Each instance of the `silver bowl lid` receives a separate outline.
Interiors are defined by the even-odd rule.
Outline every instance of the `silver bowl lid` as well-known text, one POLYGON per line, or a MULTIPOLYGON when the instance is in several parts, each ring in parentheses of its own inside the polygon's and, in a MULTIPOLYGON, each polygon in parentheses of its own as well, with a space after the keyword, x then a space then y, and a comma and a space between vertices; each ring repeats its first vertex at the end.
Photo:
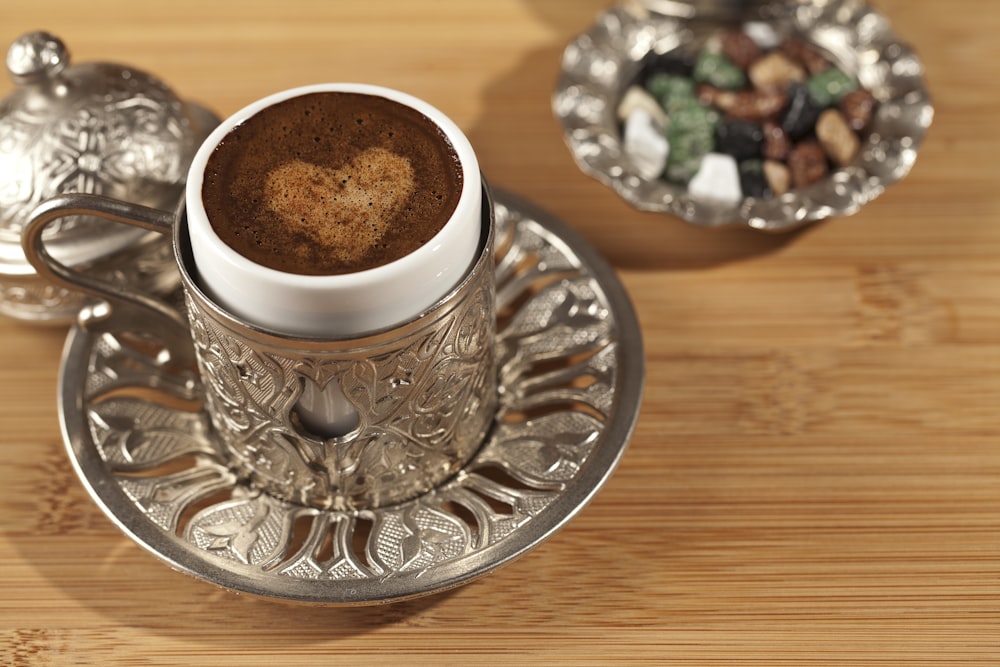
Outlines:
MULTIPOLYGON (((22 279, 35 273, 21 250, 21 233, 36 206, 54 195, 69 193, 101 194, 139 204, 172 210, 182 195, 187 169, 196 149, 218 121, 212 113, 197 106, 185 103, 159 79, 131 67, 106 63, 71 64, 68 50, 59 38, 45 32, 31 32, 12 42, 5 63, 15 89, 0 101, 0 283, 7 276, 22 279)), ((77 265, 107 257, 140 242, 144 231, 88 216, 62 218, 47 231, 47 246, 54 255, 66 264, 77 265)))

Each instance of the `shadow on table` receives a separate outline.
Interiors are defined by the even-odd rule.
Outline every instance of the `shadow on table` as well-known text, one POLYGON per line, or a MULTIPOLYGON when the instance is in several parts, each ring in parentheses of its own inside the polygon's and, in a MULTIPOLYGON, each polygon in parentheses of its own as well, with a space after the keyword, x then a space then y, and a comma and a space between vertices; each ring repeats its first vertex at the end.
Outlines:
MULTIPOLYGON (((90 500, 80 497, 75 504, 77 511, 72 527, 62 527, 59 534, 12 541, 21 556, 47 583, 46 588, 58 590, 60 596, 73 600, 69 605, 82 611, 81 618, 103 617, 107 626, 117 628, 120 638, 136 639, 147 634, 187 646, 186 652, 196 655, 204 651, 235 651, 250 654, 275 650, 286 644, 292 653, 302 653, 302 646, 334 643, 379 630, 386 626, 410 626, 434 607, 447 602, 453 591, 387 605, 367 606, 329 606, 281 602, 227 591, 189 576, 174 572, 117 530, 90 500), (72 555, 64 552, 71 545, 72 555)), ((77 495, 78 485, 65 487, 71 495, 77 495)))
POLYGON ((482 92, 481 115, 468 131, 487 177, 496 185, 525 198, 575 228, 619 270, 674 270, 708 267, 775 252, 817 226, 812 225, 791 233, 767 234, 744 228, 705 229, 665 214, 644 212, 634 209, 610 189, 579 170, 563 140, 561 127, 551 111, 551 96, 560 71, 562 55, 566 44, 590 25, 598 14, 609 6, 608 0, 582 0, 570 4, 562 0, 524 0, 524 5, 555 35, 548 44, 527 53, 512 69, 493 81, 482 92))
MULTIPOLYGON (((331 606, 285 602, 226 591, 201 580, 174 571, 118 530, 91 499, 78 479, 60 442, 54 437, 39 454, 36 493, 26 502, 18 489, 0 489, 0 505, 8 509, 0 532, 41 583, 38 600, 57 603, 62 610, 52 615, 57 623, 71 615, 92 627, 97 617, 100 627, 113 628, 119 641, 135 643, 127 651, 139 654, 172 643, 172 650, 193 655, 234 652, 246 655, 272 653, 286 646, 297 655, 314 651, 317 655, 333 653, 338 643, 391 628, 453 629, 459 636, 485 628, 502 635, 504 626, 530 609, 550 623, 554 608, 573 609, 576 596, 605 582, 609 569, 621 565, 621 555, 608 552, 589 556, 595 567, 575 572, 558 593, 548 591, 544 600, 536 598, 546 581, 565 575, 560 566, 568 553, 580 550, 571 539, 547 545, 548 559, 540 549, 493 574, 451 590, 397 603, 371 606, 331 606), (158 638, 160 643, 148 643, 150 637, 158 638)), ((578 608, 584 616, 590 613, 585 607, 578 608)))

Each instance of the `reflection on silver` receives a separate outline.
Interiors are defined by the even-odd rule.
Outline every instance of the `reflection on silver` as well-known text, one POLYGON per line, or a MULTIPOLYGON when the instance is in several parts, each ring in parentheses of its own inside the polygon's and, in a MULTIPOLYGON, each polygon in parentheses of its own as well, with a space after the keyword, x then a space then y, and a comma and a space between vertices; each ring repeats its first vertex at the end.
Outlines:
POLYGON ((770 232, 786 231, 824 217, 853 214, 910 171, 920 145, 933 117, 933 108, 922 78, 923 68, 914 51, 897 40, 884 17, 859 0, 813 0, 809 2, 655 2, 651 0, 632 0, 601 14, 590 28, 568 44, 563 55, 562 70, 552 101, 553 112, 563 126, 565 141, 581 170, 614 189, 628 203, 642 210, 669 213, 700 226, 743 225, 770 232), (824 49, 841 68, 854 75, 880 102, 868 139, 856 160, 818 183, 771 199, 746 199, 737 207, 689 198, 684 187, 658 179, 641 179, 623 152, 615 106, 629 84, 636 79, 646 58, 678 48, 696 46, 721 27, 720 17, 731 7, 735 15, 727 18, 769 20, 781 33, 799 35, 824 49), (709 6, 704 15, 694 11, 709 6))
MULTIPOLYGON (((171 210, 181 196, 189 162, 201 141, 219 121, 210 111, 181 101, 163 82, 139 70, 108 63, 71 64, 67 47, 56 37, 43 31, 21 35, 9 48, 5 65, 17 88, 0 101, 0 313, 24 320, 69 323, 86 301, 80 294, 43 282, 28 263, 21 248, 21 233, 37 206, 53 196, 66 193, 103 194, 130 202, 171 210)), ((103 274, 123 270, 135 284, 158 291, 165 278, 176 275, 167 270, 172 262, 168 240, 87 216, 66 217, 47 231, 47 244, 62 262, 103 274), (158 245, 169 248, 164 254, 149 246, 158 245), (153 266, 149 262, 153 256, 165 260, 153 266), (144 257, 145 269, 134 261, 144 257)))
POLYGON ((406 599, 445 590, 486 574, 538 545, 573 517, 608 479, 622 454, 637 419, 644 376, 641 334, 633 309, 609 265, 567 227, 513 196, 497 192, 497 364, 501 394, 492 429, 470 461, 454 477, 413 500, 379 508, 349 511, 326 510, 281 501, 240 479, 224 465, 223 446, 204 409, 204 390, 193 368, 172 366, 154 332, 121 330, 115 318, 82 322, 71 330, 62 369, 60 413, 69 453, 87 490, 110 518, 138 543, 177 569, 225 588, 278 599, 329 604, 368 604, 406 599))

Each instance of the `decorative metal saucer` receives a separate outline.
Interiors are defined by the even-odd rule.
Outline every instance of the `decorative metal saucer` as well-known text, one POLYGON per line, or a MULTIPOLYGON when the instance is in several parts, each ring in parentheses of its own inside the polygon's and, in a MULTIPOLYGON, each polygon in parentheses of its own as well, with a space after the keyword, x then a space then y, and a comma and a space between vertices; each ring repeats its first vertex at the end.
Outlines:
POLYGON ((568 227, 520 199, 500 191, 496 195, 498 233, 497 278, 500 402, 494 427, 476 455, 455 477, 413 501, 378 509, 352 512, 326 511, 281 502, 251 487, 228 469, 201 401, 202 389, 196 372, 165 365, 163 351, 142 332, 116 330, 85 309, 67 340, 60 380, 60 417, 70 457, 85 487, 104 512, 132 539, 176 569, 230 590, 283 600, 328 604, 371 604, 403 600, 449 589, 488 573, 540 544, 568 521, 598 492, 622 456, 638 415, 644 376, 642 341, 637 319, 624 289, 603 259, 568 227))
POLYGON ((934 112, 923 79, 923 67, 915 52, 896 38, 886 17, 860 0, 763 1, 759 0, 626 0, 599 15, 592 26, 569 43, 564 51, 561 72, 552 100, 553 113, 563 126, 565 140, 580 170, 612 188, 624 201, 641 210, 667 213, 704 227, 738 225, 771 232, 784 232, 819 219, 853 214, 910 172, 934 112), (779 35, 797 36, 820 48, 844 71, 852 74, 878 101, 878 108, 856 159, 813 185, 772 198, 746 198, 736 206, 689 197, 684 186, 642 177, 624 152, 616 109, 627 87, 636 80, 644 64, 651 58, 699 45, 724 26, 750 20, 770 23, 779 35))

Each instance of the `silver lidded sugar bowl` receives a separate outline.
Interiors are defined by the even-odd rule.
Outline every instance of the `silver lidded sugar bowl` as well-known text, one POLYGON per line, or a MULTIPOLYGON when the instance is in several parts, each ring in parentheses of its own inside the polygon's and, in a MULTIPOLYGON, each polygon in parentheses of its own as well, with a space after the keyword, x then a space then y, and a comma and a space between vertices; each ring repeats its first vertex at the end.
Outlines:
MULTIPOLYGON (((211 112, 195 104, 182 102, 162 81, 137 69, 109 63, 70 64, 68 51, 60 39, 46 32, 31 32, 16 39, 9 49, 5 65, 16 89, 0 101, 0 313, 25 321, 62 323, 71 322, 87 298, 43 281, 24 257, 20 235, 36 206, 54 196, 69 193, 101 194, 138 204, 170 210, 180 201, 191 157, 219 120, 211 112)), ((88 216, 67 217, 47 230, 47 246, 62 262, 119 281, 142 284, 159 293, 171 290, 177 281, 168 240, 161 235, 88 216)))

